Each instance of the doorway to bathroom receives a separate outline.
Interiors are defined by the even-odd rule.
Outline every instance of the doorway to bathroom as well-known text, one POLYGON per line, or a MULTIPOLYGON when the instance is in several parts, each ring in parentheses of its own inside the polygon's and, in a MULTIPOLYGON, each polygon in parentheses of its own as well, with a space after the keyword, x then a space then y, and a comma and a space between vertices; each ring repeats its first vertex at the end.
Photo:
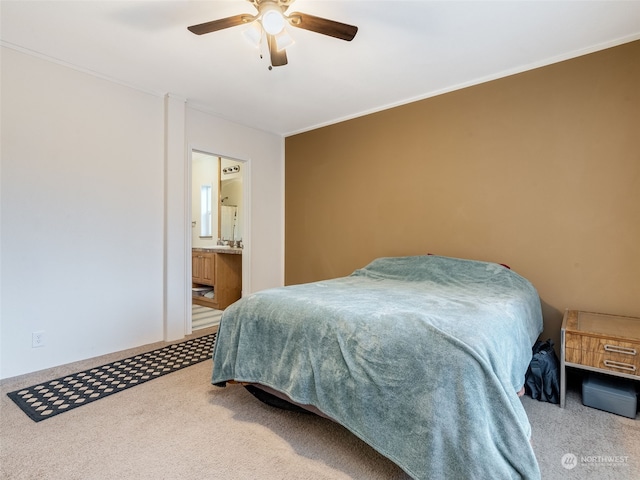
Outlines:
POLYGON ((243 203, 244 197, 243 185, 244 162, 197 150, 191 150, 191 248, 192 258, 191 267, 192 291, 191 329, 196 330, 218 325, 224 309, 231 303, 240 298, 242 289, 242 257, 244 245, 243 239, 245 223, 243 203))

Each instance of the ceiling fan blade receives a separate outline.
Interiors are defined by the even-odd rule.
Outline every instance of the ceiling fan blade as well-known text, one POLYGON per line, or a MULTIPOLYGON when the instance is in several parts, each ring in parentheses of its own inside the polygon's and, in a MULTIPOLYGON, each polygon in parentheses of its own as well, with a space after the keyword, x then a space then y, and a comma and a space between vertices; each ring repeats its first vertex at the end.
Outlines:
POLYGON ((303 29, 330 36, 347 41, 351 41, 355 36, 358 30, 358 27, 331 20, 326 19, 303 13, 295 12, 287 16, 287 19, 292 26, 303 29))
POLYGON ((285 49, 278 51, 277 48, 276 40, 274 35, 267 34, 267 38, 268 46, 270 54, 271 64, 273 67, 286 65, 288 62, 285 49))
POLYGON ((255 20, 257 17, 245 14, 237 15, 212 21, 188 27, 188 30, 195 34, 200 35, 209 33, 232 27, 249 23, 255 20))

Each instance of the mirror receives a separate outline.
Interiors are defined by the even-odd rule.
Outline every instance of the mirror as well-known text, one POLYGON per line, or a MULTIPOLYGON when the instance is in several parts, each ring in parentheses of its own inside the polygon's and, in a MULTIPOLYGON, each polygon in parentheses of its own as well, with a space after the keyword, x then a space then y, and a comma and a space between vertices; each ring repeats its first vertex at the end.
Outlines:
POLYGON ((242 166, 240 162, 224 158, 220 158, 220 192, 219 237, 222 241, 236 244, 242 241, 243 236, 242 227, 242 166))
POLYGON ((242 174, 242 162, 199 151, 192 150, 192 159, 192 247, 216 246, 218 239, 227 243, 242 242, 242 174))

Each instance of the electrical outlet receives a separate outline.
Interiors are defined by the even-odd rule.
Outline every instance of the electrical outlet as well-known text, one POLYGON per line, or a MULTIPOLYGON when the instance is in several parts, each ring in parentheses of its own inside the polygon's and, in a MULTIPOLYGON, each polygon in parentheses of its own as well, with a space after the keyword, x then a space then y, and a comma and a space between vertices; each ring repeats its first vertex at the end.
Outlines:
POLYGON ((37 332, 32 332, 32 348, 34 348, 41 347, 45 345, 45 332, 43 331, 35 331, 37 332))

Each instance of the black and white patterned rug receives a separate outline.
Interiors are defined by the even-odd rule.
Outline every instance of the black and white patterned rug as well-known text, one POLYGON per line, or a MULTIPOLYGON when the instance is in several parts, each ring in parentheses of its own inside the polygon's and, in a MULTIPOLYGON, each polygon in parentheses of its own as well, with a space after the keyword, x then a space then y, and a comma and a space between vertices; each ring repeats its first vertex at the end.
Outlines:
POLYGON ((31 419, 37 422, 51 417, 170 373, 206 360, 211 359, 216 333, 213 333, 111 363, 12 392, 7 394, 31 419))

